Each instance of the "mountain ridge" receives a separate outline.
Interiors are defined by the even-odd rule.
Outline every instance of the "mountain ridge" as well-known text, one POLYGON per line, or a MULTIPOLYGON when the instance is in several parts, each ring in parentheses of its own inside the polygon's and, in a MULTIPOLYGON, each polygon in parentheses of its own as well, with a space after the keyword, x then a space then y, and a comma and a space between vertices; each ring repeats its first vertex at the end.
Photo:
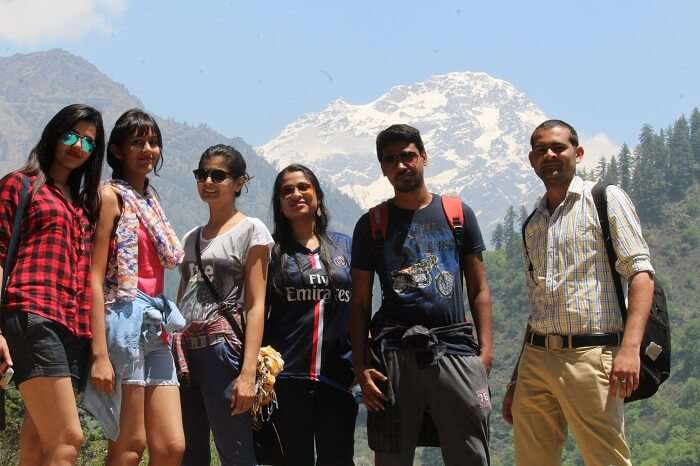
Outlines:
POLYGON ((501 218, 508 204, 531 203, 541 190, 539 182, 533 175, 527 157, 530 131, 547 116, 520 91, 508 82, 481 72, 454 72, 432 76, 428 81, 394 86, 382 95, 365 104, 351 104, 340 96, 319 112, 307 113, 288 125, 274 138, 256 149, 272 165, 279 167, 293 160, 308 164, 363 207, 367 208, 393 195, 393 189, 381 175, 374 148, 376 135, 390 124, 406 122, 421 130, 429 161, 425 176, 429 188, 436 191, 457 193, 475 209, 482 225, 490 225, 501 218))
MULTIPOLYGON (((0 57, 0 170, 4 173, 22 165, 31 149, 37 142, 45 124, 63 106, 77 102, 88 104, 101 111, 107 136, 118 116, 131 107, 143 108, 143 103, 123 85, 116 82, 88 61, 61 49, 0 57)), ((152 111, 161 128, 164 142, 163 153, 164 165, 158 176, 152 177, 154 185, 163 199, 165 210, 178 233, 182 234, 196 224, 207 219, 207 207, 198 197, 192 172, 202 152, 211 145, 220 143, 232 145, 243 154, 252 178, 236 205, 245 213, 262 219, 268 226, 272 228, 271 201, 271 187, 277 172, 270 164, 256 154, 255 150, 240 137, 227 137, 211 129, 205 124, 194 125, 160 117, 152 111)), ((332 217, 333 228, 349 234, 360 211, 354 203, 330 187, 326 193, 331 213, 348 213, 332 217)), ((105 163, 102 176, 110 176, 110 167, 105 163)))

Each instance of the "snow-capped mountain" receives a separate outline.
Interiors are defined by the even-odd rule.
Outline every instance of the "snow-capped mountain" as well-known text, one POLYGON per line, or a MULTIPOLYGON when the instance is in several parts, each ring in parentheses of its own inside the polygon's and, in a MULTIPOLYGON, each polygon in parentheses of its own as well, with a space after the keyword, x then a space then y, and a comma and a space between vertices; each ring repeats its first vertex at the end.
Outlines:
POLYGON ((394 123, 407 123, 420 129, 428 154, 428 163, 425 174, 428 186, 434 192, 459 194, 476 212, 483 229, 489 231, 494 222, 501 219, 508 205, 526 204, 529 208, 542 187, 534 175, 527 159, 530 133, 535 126, 547 118, 545 114, 511 84, 483 73, 457 72, 434 76, 426 82, 393 87, 386 94, 367 104, 353 105, 339 98, 320 112, 305 115, 285 128, 281 134, 257 149, 264 158, 279 168, 294 162, 305 164, 313 168, 325 183, 333 185, 367 208, 393 195, 392 187, 382 175, 375 151, 375 138, 379 131, 394 123))

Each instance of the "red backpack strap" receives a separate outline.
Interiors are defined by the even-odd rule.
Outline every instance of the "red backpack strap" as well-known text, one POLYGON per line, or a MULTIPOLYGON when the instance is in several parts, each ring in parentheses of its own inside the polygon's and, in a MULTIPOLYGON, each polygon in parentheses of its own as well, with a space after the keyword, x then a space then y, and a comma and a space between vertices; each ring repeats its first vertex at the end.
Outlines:
POLYGON ((370 232, 373 240, 377 240, 378 239, 383 241, 385 239, 388 225, 388 208, 385 201, 369 209, 370 232))
POLYGON ((462 251, 463 242, 464 220, 464 215, 462 207, 462 202, 461 198, 457 196, 443 195, 441 198, 443 209, 448 222, 453 232, 458 247, 458 251, 462 251))

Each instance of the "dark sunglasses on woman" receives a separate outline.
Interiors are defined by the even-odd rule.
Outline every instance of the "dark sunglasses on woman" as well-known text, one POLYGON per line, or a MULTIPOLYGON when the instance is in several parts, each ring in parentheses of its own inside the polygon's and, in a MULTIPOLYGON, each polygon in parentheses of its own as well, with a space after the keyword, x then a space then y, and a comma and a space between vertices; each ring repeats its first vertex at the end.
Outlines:
POLYGON ((231 174, 223 170, 217 169, 208 170, 200 168, 193 170, 193 173, 197 182, 204 183, 209 177, 215 183, 222 183, 228 177, 234 178, 231 174))

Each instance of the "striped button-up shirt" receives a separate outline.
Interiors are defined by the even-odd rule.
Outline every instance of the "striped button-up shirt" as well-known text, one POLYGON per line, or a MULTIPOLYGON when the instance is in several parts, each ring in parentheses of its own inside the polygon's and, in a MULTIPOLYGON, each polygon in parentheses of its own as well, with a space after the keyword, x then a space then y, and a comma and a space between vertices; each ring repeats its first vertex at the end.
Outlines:
MULTIPOLYGON (((525 230, 525 243, 528 251, 525 257, 526 279, 531 310, 529 321, 531 327, 536 333, 565 335, 609 333, 623 331, 623 323, 605 247, 605 242, 591 191, 594 182, 585 182, 577 175, 571 182, 565 198, 550 216, 545 195, 541 200, 525 230)), ((649 249, 643 237, 639 220, 631 200, 622 190, 614 185, 606 189, 611 235, 618 258, 615 267, 625 281, 640 271, 654 272, 650 262, 649 249)))

